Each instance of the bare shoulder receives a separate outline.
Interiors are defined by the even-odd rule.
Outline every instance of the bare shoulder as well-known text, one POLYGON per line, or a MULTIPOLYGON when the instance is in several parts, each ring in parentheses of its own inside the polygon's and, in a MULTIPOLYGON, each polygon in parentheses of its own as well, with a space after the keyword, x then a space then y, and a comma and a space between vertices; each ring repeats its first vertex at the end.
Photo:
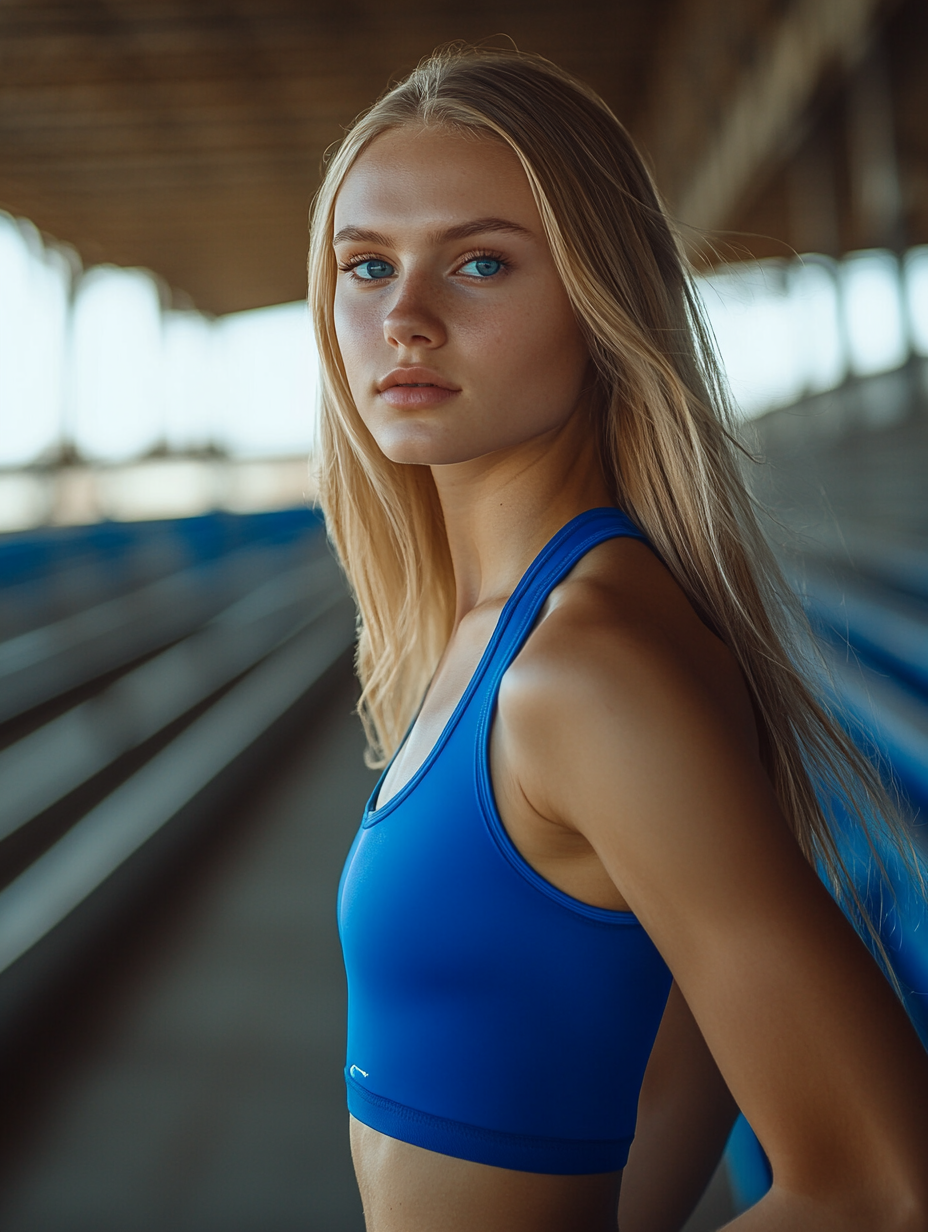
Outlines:
POLYGON ((529 755, 541 743, 563 748, 567 731, 580 739, 595 739, 596 733, 620 726, 644 735, 652 725, 663 741, 675 727, 683 739, 693 719, 710 717, 748 754, 757 754, 757 732, 749 695, 735 658, 721 640, 707 627, 665 565, 641 541, 616 538, 593 549, 551 596, 533 633, 505 677, 500 694, 500 717, 529 755))

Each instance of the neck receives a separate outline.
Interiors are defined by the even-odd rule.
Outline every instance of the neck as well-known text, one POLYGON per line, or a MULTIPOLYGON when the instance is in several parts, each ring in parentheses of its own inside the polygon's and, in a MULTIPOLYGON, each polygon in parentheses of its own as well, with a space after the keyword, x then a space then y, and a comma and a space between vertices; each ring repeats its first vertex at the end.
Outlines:
POLYGON ((613 503, 602 474, 595 438, 585 414, 578 411, 560 428, 518 446, 463 463, 431 467, 447 528, 457 595, 455 625, 471 610, 485 603, 504 601, 512 592, 527 567, 547 541, 572 518, 585 510, 613 503))

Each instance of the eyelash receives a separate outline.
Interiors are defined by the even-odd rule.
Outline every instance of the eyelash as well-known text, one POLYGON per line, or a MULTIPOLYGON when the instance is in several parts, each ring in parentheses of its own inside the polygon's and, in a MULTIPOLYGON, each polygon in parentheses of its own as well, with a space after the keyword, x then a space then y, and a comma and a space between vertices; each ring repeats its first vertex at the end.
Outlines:
MULTIPOLYGON (((354 273, 355 269, 368 261, 383 261, 382 257, 375 253, 367 253, 358 255, 343 263, 337 263, 339 271, 350 274, 356 282, 369 285, 373 282, 385 282, 389 279, 378 279, 374 280, 362 279, 354 273)), ((465 254, 459 261, 457 269, 476 260, 487 259, 499 262, 502 268, 500 272, 509 272, 511 268, 511 262, 504 257, 501 253, 487 249, 480 249, 465 254)))

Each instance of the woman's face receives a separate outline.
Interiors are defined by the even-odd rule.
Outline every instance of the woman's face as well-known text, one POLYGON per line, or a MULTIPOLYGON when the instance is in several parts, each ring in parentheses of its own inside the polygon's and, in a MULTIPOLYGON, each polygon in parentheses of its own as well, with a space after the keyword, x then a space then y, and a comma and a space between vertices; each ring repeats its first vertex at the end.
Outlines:
POLYGON ((360 415, 385 455, 399 463, 442 465, 467 461, 531 441, 564 425, 578 406, 588 368, 588 353, 548 246, 529 184, 514 152, 496 140, 459 135, 443 127, 407 127, 383 133, 360 155, 343 182, 336 201, 334 246, 339 267, 334 324, 350 387, 360 415))

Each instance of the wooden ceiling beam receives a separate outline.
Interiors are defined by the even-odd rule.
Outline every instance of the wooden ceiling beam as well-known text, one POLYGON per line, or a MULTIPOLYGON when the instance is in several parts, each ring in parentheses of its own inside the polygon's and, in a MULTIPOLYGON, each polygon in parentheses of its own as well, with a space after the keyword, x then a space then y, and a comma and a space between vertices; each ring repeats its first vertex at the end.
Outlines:
POLYGON ((747 189, 790 141, 823 75, 835 66, 846 72, 863 54, 881 11, 887 9, 887 0, 794 0, 784 8, 758 0, 745 0, 732 27, 733 7, 725 0, 678 0, 676 12, 667 21, 676 34, 673 47, 667 47, 644 127, 657 170, 672 207, 696 250, 711 243, 709 233, 725 228, 747 189), (727 65, 731 79, 718 89, 727 65))

